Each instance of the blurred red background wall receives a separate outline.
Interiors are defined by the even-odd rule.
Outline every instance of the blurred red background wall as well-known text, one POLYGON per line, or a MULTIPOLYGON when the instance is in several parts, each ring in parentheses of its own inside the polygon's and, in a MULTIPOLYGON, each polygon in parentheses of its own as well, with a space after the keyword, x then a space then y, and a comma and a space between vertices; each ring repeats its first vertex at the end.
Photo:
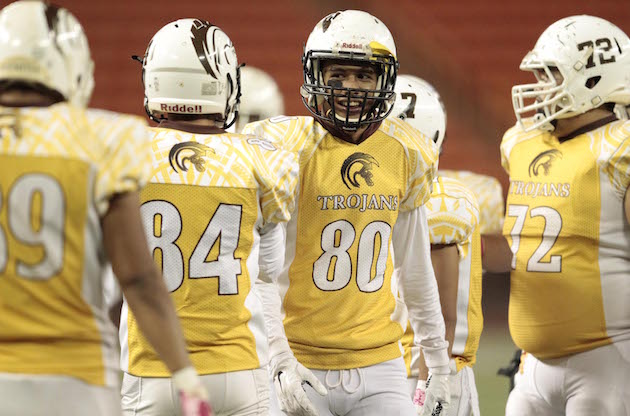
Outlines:
POLYGON ((518 70, 520 61, 546 27, 559 18, 576 14, 592 14, 611 20, 630 34, 630 2, 626 0, 573 1, 563 0, 479 0, 472 2, 461 0, 436 1, 420 0, 373 1, 209 0, 108 0, 98 1, 76 0, 56 0, 59 4, 71 10, 83 24, 89 38, 96 67, 96 86, 91 106, 143 115, 143 95, 140 77, 140 65, 129 58, 133 54, 142 55, 150 38, 162 25, 177 18, 194 17, 204 18, 221 27, 232 38, 240 61, 266 70, 277 80, 284 94, 287 114, 307 114, 298 95, 302 80, 301 56, 303 45, 315 24, 328 13, 343 9, 362 9, 375 15, 386 23, 396 39, 401 72, 420 76, 434 84, 443 97, 448 113, 447 141, 441 163, 442 167, 466 169, 497 176, 506 187, 507 180, 500 166, 499 143, 504 130, 514 123, 510 91, 512 84, 531 80, 530 76, 518 70))

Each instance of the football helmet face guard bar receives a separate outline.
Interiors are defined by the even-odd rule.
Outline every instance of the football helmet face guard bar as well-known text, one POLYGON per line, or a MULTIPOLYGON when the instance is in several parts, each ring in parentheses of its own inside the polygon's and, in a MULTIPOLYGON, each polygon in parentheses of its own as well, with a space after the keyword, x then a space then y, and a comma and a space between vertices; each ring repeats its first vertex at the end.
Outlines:
MULTIPOLYGON (((554 127, 551 122, 556 119, 566 117, 575 105, 575 100, 569 93, 567 89, 568 81, 568 74, 564 74, 561 67, 557 67, 555 63, 546 63, 539 59, 534 51, 530 51, 523 60, 520 66, 520 70, 531 72, 535 75, 537 82, 528 84, 517 85, 512 88, 512 98, 514 111, 518 122, 527 131, 538 129, 549 131, 553 131, 554 127), (562 82, 559 84, 551 68, 557 69, 562 77, 562 82), (531 118, 533 123, 523 124, 523 118, 531 118), (541 77, 541 73, 545 73, 545 77, 541 77)), ((587 50, 584 58, 585 62, 589 55, 587 50)))
POLYGON ((512 100, 517 120, 525 131, 538 130, 554 130, 554 120, 570 118, 587 112, 608 103, 623 105, 630 105, 630 38, 620 29, 609 21, 593 16, 582 15, 563 18, 550 25, 538 39, 535 46, 522 60, 520 70, 534 72, 538 82, 534 84, 517 85, 512 88, 512 100), (555 78, 554 73, 563 76, 555 78), (523 119, 528 117, 527 124, 523 119))
POLYGON ((395 98, 394 87, 398 69, 398 62, 392 55, 384 54, 373 54, 369 56, 364 53, 320 50, 305 51, 303 59, 304 83, 301 89, 303 103, 315 118, 321 121, 330 123, 346 131, 355 131, 362 127, 384 120, 392 110, 395 98), (375 66, 379 75, 377 81, 377 88, 373 90, 354 88, 346 88, 331 82, 329 86, 324 84, 322 68, 323 61, 331 60, 353 66, 370 64, 375 66), (362 100, 361 109, 358 119, 350 120, 350 98, 355 101, 362 100), (335 99, 343 97, 347 99, 345 114, 337 114, 335 106, 335 99))

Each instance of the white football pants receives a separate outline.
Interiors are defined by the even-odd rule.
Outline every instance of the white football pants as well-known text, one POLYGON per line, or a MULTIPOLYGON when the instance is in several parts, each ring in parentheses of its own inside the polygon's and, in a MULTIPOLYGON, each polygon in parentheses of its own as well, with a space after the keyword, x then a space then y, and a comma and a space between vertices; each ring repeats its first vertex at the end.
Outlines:
POLYGON ((58 416, 82 416, 86 415, 103 416, 121 416, 120 394, 117 387, 96 386, 84 382, 76 378, 67 376, 0 373, 0 416, 58 416))
POLYGON ((506 416, 553 416, 630 415, 630 339, 569 356, 554 359, 538 360, 530 354, 525 355, 521 364, 523 373, 517 378, 514 390, 510 393, 506 407, 506 416))
MULTIPOLYGON (((208 392, 210 402, 215 416, 267 416, 269 412, 269 392, 268 373, 266 368, 257 369, 207 375, 200 376, 202 381, 208 392)), ((124 416, 178 416, 180 412, 179 407, 178 394, 171 382, 171 378, 160 378, 138 377, 125 373, 122 384, 122 407, 124 416)))
MULTIPOLYGON (((345 370, 324 370, 310 369, 313 373, 328 390, 328 395, 323 397, 306 385, 305 389, 309 398, 321 416, 416 416, 416 411, 411 399, 406 393, 406 371, 402 357, 367 367, 345 370)), ((270 415, 276 416, 285 414, 277 410, 270 415)))

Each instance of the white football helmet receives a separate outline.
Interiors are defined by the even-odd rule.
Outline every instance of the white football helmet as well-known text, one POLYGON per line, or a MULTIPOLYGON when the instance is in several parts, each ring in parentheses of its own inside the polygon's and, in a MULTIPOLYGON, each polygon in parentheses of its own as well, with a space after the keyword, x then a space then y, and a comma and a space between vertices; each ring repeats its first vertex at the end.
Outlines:
POLYGON ((433 86, 421 78, 411 75, 406 75, 400 74, 397 79, 395 88, 396 96, 396 100, 391 115, 402 119, 431 139, 435 142, 440 150, 445 137, 446 123, 446 115, 445 108, 438 93, 433 86))
POLYGON ((180 19, 164 26, 152 38, 145 53, 143 61, 143 81, 145 96, 145 108, 149 116, 156 121, 165 118, 167 113, 174 113, 199 115, 218 114, 225 129, 233 124, 237 116, 240 93, 240 73, 235 50, 230 39, 220 28, 200 19, 180 19))
POLYGON ((395 97, 394 88, 398 66, 395 43, 389 30, 380 20, 365 12, 354 10, 346 10, 329 14, 317 24, 307 40, 302 58, 304 75, 304 83, 301 89, 302 99, 307 108, 319 121, 330 124, 347 131, 355 131, 364 126, 381 121, 390 113, 395 97), (323 84, 322 60, 341 61, 350 65, 361 65, 367 63, 375 65, 379 74, 376 90, 370 90, 335 87, 323 84), (364 107, 358 119, 350 119, 349 99, 347 114, 335 114, 335 106, 331 104, 334 95, 339 97, 340 91, 343 95, 363 98, 364 107), (367 106, 368 99, 372 104, 367 106))
POLYGON ((564 18, 554 23, 545 30, 538 40, 534 48, 524 58, 520 66, 521 70, 534 72, 538 82, 533 84, 517 85, 512 88, 512 95, 514 110, 518 121, 526 131, 537 129, 552 131, 554 128, 552 120, 572 117, 607 103, 630 104, 630 40, 626 34, 615 25, 601 18, 585 15, 564 18), (523 123, 523 118, 533 116, 532 123, 523 123), (554 76, 554 72, 559 72, 559 76, 554 76))
POLYGON ((24 0, 9 4, 0 10, 0 81, 16 81, 40 85, 59 93, 68 101, 84 107, 90 99, 94 84, 93 73, 94 66, 90 54, 88 42, 82 27, 74 15, 66 9, 40 1, 24 0))
POLYGON ((256 121, 284 114, 284 102, 282 94, 278 86, 272 77, 264 71, 254 67, 248 66, 243 66, 241 70, 240 78, 242 95, 240 101, 238 117, 235 131, 240 132, 246 124, 256 121))

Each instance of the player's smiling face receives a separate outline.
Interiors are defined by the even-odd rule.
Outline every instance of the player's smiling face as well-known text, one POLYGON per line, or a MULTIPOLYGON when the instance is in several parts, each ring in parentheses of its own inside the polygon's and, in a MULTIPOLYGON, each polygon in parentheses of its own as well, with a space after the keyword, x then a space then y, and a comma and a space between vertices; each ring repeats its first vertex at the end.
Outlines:
POLYGON ((333 103, 336 116, 341 119, 345 119, 347 114, 349 120, 353 121, 357 121, 363 112, 368 109, 373 105, 373 100, 369 99, 374 94, 363 91, 371 91, 376 89, 379 74, 374 66, 368 63, 357 65, 355 64, 351 65, 347 64, 342 61, 327 61, 323 63, 322 72, 324 84, 335 88, 334 92, 335 96, 333 103), (356 90, 349 92, 340 88, 356 90))

